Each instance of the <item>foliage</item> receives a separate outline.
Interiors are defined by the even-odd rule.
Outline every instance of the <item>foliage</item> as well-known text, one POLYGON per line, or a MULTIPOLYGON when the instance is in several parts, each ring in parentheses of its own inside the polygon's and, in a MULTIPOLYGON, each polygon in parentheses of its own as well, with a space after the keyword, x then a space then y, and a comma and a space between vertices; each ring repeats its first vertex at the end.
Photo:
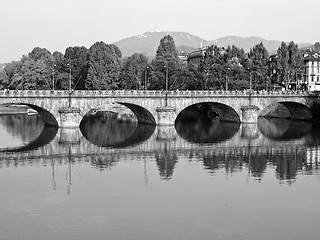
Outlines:
POLYGON ((123 68, 121 72, 120 79, 120 88, 123 89, 142 89, 146 87, 147 85, 148 71, 149 67, 148 64, 148 60, 146 56, 142 54, 134 53, 133 55, 124 59, 123 64, 123 68))
POLYGON ((155 59, 151 63, 153 73, 151 74, 150 79, 150 89, 166 89, 166 81, 167 79, 168 88, 173 83, 174 79, 174 74, 179 67, 179 60, 178 55, 173 38, 169 35, 165 35, 161 40, 157 50, 155 59))
POLYGON ((122 67, 121 58, 121 53, 117 46, 110 44, 106 44, 103 42, 97 42, 89 48, 87 55, 87 67, 88 69, 87 74, 86 85, 86 89, 97 89, 114 90, 118 89, 119 85, 119 76, 121 72, 121 65, 122 67))
POLYGON ((250 68, 251 74, 252 88, 255 90, 261 90, 266 88, 265 84, 267 80, 269 72, 268 66, 268 62, 269 56, 267 49, 264 46, 262 42, 261 43, 256 45, 251 49, 250 48, 249 57, 251 64, 250 68))
MULTIPOLYGON (((72 89, 85 89, 85 83, 87 76, 87 60, 86 62, 87 55, 87 51, 88 51, 86 47, 82 47, 76 46, 74 47, 68 47, 65 52, 64 56, 64 60, 62 64, 64 65, 61 69, 67 70, 67 73, 71 74, 71 85, 72 89)), ((70 84, 70 80, 69 78, 68 84, 64 83, 64 85, 66 85, 70 84)))
POLYGON ((298 74, 301 75, 302 72, 304 67, 303 64, 303 58, 302 54, 298 51, 298 45, 291 41, 288 46, 286 43, 282 42, 277 52, 277 65, 281 83, 288 89, 289 84, 291 80, 297 80, 298 74))
MULTIPOLYGON (((253 46, 248 53, 234 45, 223 48, 213 45, 199 50, 201 61, 190 62, 186 64, 180 61, 178 55, 173 36, 167 35, 161 39, 155 57, 150 63, 145 55, 137 53, 122 60, 122 55, 118 47, 112 44, 106 44, 102 42, 96 42, 89 48, 76 46, 67 48, 64 54, 56 51, 52 54, 45 48, 36 47, 27 55, 16 61, 6 64, 0 73, 0 89, 69 89, 70 84, 72 89, 110 89, 114 90, 121 89, 143 89, 158 90, 162 89, 175 90, 241 90, 251 88, 257 90, 267 89, 273 78, 275 84, 283 84, 288 88, 290 82, 301 79, 304 71, 303 53, 294 42, 287 43, 282 42, 275 55, 270 56, 262 43, 253 46)), ((320 51, 320 43, 314 43, 314 48, 320 51)))

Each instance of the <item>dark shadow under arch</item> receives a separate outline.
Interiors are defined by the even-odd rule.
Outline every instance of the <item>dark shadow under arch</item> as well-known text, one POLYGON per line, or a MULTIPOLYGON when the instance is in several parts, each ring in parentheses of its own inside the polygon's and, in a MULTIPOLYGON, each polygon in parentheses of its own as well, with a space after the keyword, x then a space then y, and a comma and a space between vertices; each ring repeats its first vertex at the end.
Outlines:
POLYGON ((114 119, 109 121, 103 122, 95 116, 88 116, 80 125, 80 130, 82 134, 88 141, 97 146, 102 147, 112 147, 117 148, 133 146, 142 142, 146 141, 151 136, 155 129, 155 125, 149 124, 124 123, 120 123, 114 119))
POLYGON ((241 123, 231 122, 223 122, 217 121, 213 122, 195 121, 191 121, 185 122, 177 120, 175 126, 176 130, 179 135, 180 136, 189 142, 196 143, 216 143, 223 142, 227 140, 232 138, 238 131, 241 123))
POLYGON ((178 114, 177 119, 182 121, 186 120, 190 120, 195 121, 193 120, 213 121, 219 119, 220 121, 231 122, 240 122, 240 118, 237 112, 231 107, 227 105, 221 103, 213 102, 200 102, 202 103, 198 103, 191 105, 184 109, 178 114))
POLYGON ((258 121, 258 128, 261 133, 266 137, 272 140, 276 140, 281 141, 298 139, 304 137, 311 131, 313 127, 311 122, 294 120, 287 119, 271 118, 259 118, 258 121))
POLYGON ((134 113, 137 118, 139 124, 140 123, 147 124, 151 124, 155 125, 156 123, 156 121, 151 113, 146 109, 138 105, 133 104, 129 103, 117 102, 117 103, 127 107, 128 108, 134 113))
POLYGON ((313 117, 311 109, 304 105, 300 103, 294 102, 288 102, 282 101, 284 102, 280 102, 269 105, 260 112, 259 117, 280 118, 298 120, 311 120, 313 117))

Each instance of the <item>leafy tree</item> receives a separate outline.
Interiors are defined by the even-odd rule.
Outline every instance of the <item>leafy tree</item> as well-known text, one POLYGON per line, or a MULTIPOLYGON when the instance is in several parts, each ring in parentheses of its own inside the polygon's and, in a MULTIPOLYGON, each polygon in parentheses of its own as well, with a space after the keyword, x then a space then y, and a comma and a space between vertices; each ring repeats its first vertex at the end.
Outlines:
POLYGON ((121 73, 120 78, 121 89, 141 89, 145 87, 145 81, 148 76, 146 75, 148 74, 147 70, 149 67, 147 66, 148 62, 148 60, 146 56, 142 54, 134 53, 133 55, 124 59, 123 68, 121 73))
POLYGON ((53 61, 53 57, 51 53, 51 52, 44 48, 36 47, 27 55, 30 57, 34 59, 34 61, 42 60, 46 65, 52 65, 53 61))
POLYGON ((291 41, 288 46, 288 52, 289 56, 288 60, 289 68, 289 75, 290 79, 297 81, 297 75, 303 71, 304 67, 303 58, 302 54, 300 54, 298 47, 299 46, 292 41, 291 41))
MULTIPOLYGON (((228 46, 226 49, 217 47, 216 45, 212 45, 207 48, 204 55, 204 59, 199 66, 198 71, 202 73, 202 83, 200 89, 210 90, 224 90, 228 88, 228 90, 239 90, 243 88, 237 83, 240 82, 243 84, 243 79, 247 79, 244 73, 243 63, 245 58, 244 50, 239 48, 235 46, 228 46)), ((246 85, 242 86, 246 88, 246 85)))
POLYGON ((71 78, 72 88, 77 89, 85 89, 85 82, 87 75, 87 63, 86 59, 87 55, 87 51, 88 51, 86 47, 81 47, 78 46, 74 47, 68 47, 65 52, 64 57, 64 65, 65 63, 64 69, 68 69, 68 73, 70 74, 70 69, 69 63, 71 66, 71 78))
POLYGON ((278 55, 277 62, 277 66, 278 66, 281 84, 284 84, 286 87, 287 88, 289 84, 290 75, 289 70, 289 54, 287 46, 285 42, 282 42, 280 46, 277 51, 277 57, 278 55))
POLYGON ((107 89, 105 90, 114 89, 118 89, 119 85, 119 76, 121 72, 121 65, 122 67, 121 58, 121 53, 118 47, 112 44, 106 44, 103 42, 97 42, 89 48, 87 56, 87 66, 88 68, 86 84, 86 89, 107 89))
POLYGON ((266 83, 268 75, 268 64, 269 54, 267 50, 264 46, 262 42, 261 43, 256 45, 251 49, 250 50, 249 55, 252 65, 250 69, 251 73, 252 81, 254 89, 254 90, 258 90, 265 89, 266 87, 266 83))
POLYGON ((52 55, 53 55, 53 64, 52 68, 53 72, 53 77, 52 81, 54 85, 53 89, 59 90, 60 89, 67 89, 65 85, 65 88, 62 88, 62 84, 61 80, 64 79, 65 82, 67 77, 65 76, 67 75, 64 71, 63 69, 65 68, 64 66, 65 64, 64 59, 64 55, 60 52, 55 51, 52 55))
POLYGON ((317 41, 314 45, 314 47, 316 51, 320 51, 320 43, 318 42, 317 41))
POLYGON ((280 75, 281 81, 282 84, 285 85, 286 89, 288 89, 289 84, 291 80, 295 79, 296 80, 303 70, 304 69, 303 58, 302 54, 299 52, 297 44, 295 44, 292 40, 287 46, 283 41, 277 52, 277 64, 280 75))
POLYGON ((12 62, 7 64, 4 69, 5 75, 5 77, 2 83, 3 87, 7 89, 15 89, 16 87, 17 86, 13 83, 17 76, 21 68, 21 61, 12 61, 12 62))
POLYGON ((15 73, 11 79, 9 86, 10 89, 19 89, 23 90, 31 89, 35 90, 36 89, 51 89, 52 85, 51 84, 52 74, 50 69, 47 65, 44 58, 40 58, 36 61, 30 56, 25 56, 21 59, 20 64, 19 71, 15 73))
POLYGON ((168 88, 173 83, 174 79, 174 75, 175 71, 179 68, 179 62, 178 53, 175 45, 174 40, 171 35, 166 35, 161 39, 157 50, 155 59, 151 62, 153 72, 150 78, 150 89, 165 89, 166 85, 166 75, 168 79, 168 88))

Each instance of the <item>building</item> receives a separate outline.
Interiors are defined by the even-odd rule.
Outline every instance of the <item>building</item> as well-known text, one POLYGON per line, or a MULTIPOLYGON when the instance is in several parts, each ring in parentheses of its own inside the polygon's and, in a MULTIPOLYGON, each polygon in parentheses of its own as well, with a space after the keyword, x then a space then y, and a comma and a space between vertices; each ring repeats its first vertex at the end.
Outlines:
POLYGON ((307 89, 310 91, 320 91, 320 53, 315 51, 310 50, 310 51, 304 53, 305 72, 304 77, 305 75, 304 81, 305 81, 307 85, 307 89))
POLYGON ((199 65, 204 58, 205 56, 206 48, 200 48, 196 50, 188 53, 187 58, 187 62, 195 65, 199 65))

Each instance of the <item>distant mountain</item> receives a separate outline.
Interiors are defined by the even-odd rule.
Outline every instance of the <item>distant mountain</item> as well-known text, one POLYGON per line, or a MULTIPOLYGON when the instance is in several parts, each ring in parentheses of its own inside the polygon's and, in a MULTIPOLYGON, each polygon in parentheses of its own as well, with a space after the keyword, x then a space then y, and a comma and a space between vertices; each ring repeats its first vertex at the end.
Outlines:
POLYGON ((114 44, 118 46, 121 51, 123 56, 129 56, 135 53, 142 53, 148 56, 152 57, 156 55, 156 52, 161 40, 164 36, 168 34, 172 36, 175 42, 176 47, 181 51, 188 51, 196 49, 202 46, 206 46, 209 42, 197 36, 184 32, 146 32, 146 33, 123 39, 114 43, 114 44))
MULTIPOLYGON (((261 43, 261 41, 270 54, 276 53, 277 50, 280 46, 282 41, 272 40, 267 40, 260 37, 248 37, 242 38, 244 37, 230 36, 226 36, 228 37, 223 37, 209 42, 210 45, 214 44, 220 47, 226 47, 229 45, 234 45, 238 47, 242 48, 247 52, 257 44, 261 43)), ((300 48, 304 48, 306 47, 308 48, 313 44, 309 43, 302 43, 297 45, 300 48)))
POLYGON ((261 43, 262 42, 265 47, 268 51, 269 53, 278 49, 281 44, 281 41, 271 40, 267 40, 260 37, 246 37, 230 36, 226 36, 228 37, 223 37, 209 42, 210 45, 214 44, 220 47, 227 47, 229 44, 230 46, 234 45, 240 48, 242 48, 247 52, 257 44, 261 43))
MULTIPOLYGON (((219 47, 226 47, 229 45, 234 45, 245 50, 247 53, 253 46, 262 42, 270 54, 275 53, 281 44, 281 41, 273 40, 267 40, 260 37, 248 37, 228 36, 209 41, 197 36, 184 32, 147 32, 141 35, 132 36, 116 42, 114 44, 118 46, 122 53, 124 57, 132 55, 134 53, 142 53, 150 57, 155 57, 157 49, 160 43, 161 38, 168 34, 172 36, 175 42, 178 51, 191 51, 201 47, 202 46, 208 46, 213 44, 219 47)), ((308 43, 303 43, 299 44, 299 48, 309 48, 314 44, 308 43)))

